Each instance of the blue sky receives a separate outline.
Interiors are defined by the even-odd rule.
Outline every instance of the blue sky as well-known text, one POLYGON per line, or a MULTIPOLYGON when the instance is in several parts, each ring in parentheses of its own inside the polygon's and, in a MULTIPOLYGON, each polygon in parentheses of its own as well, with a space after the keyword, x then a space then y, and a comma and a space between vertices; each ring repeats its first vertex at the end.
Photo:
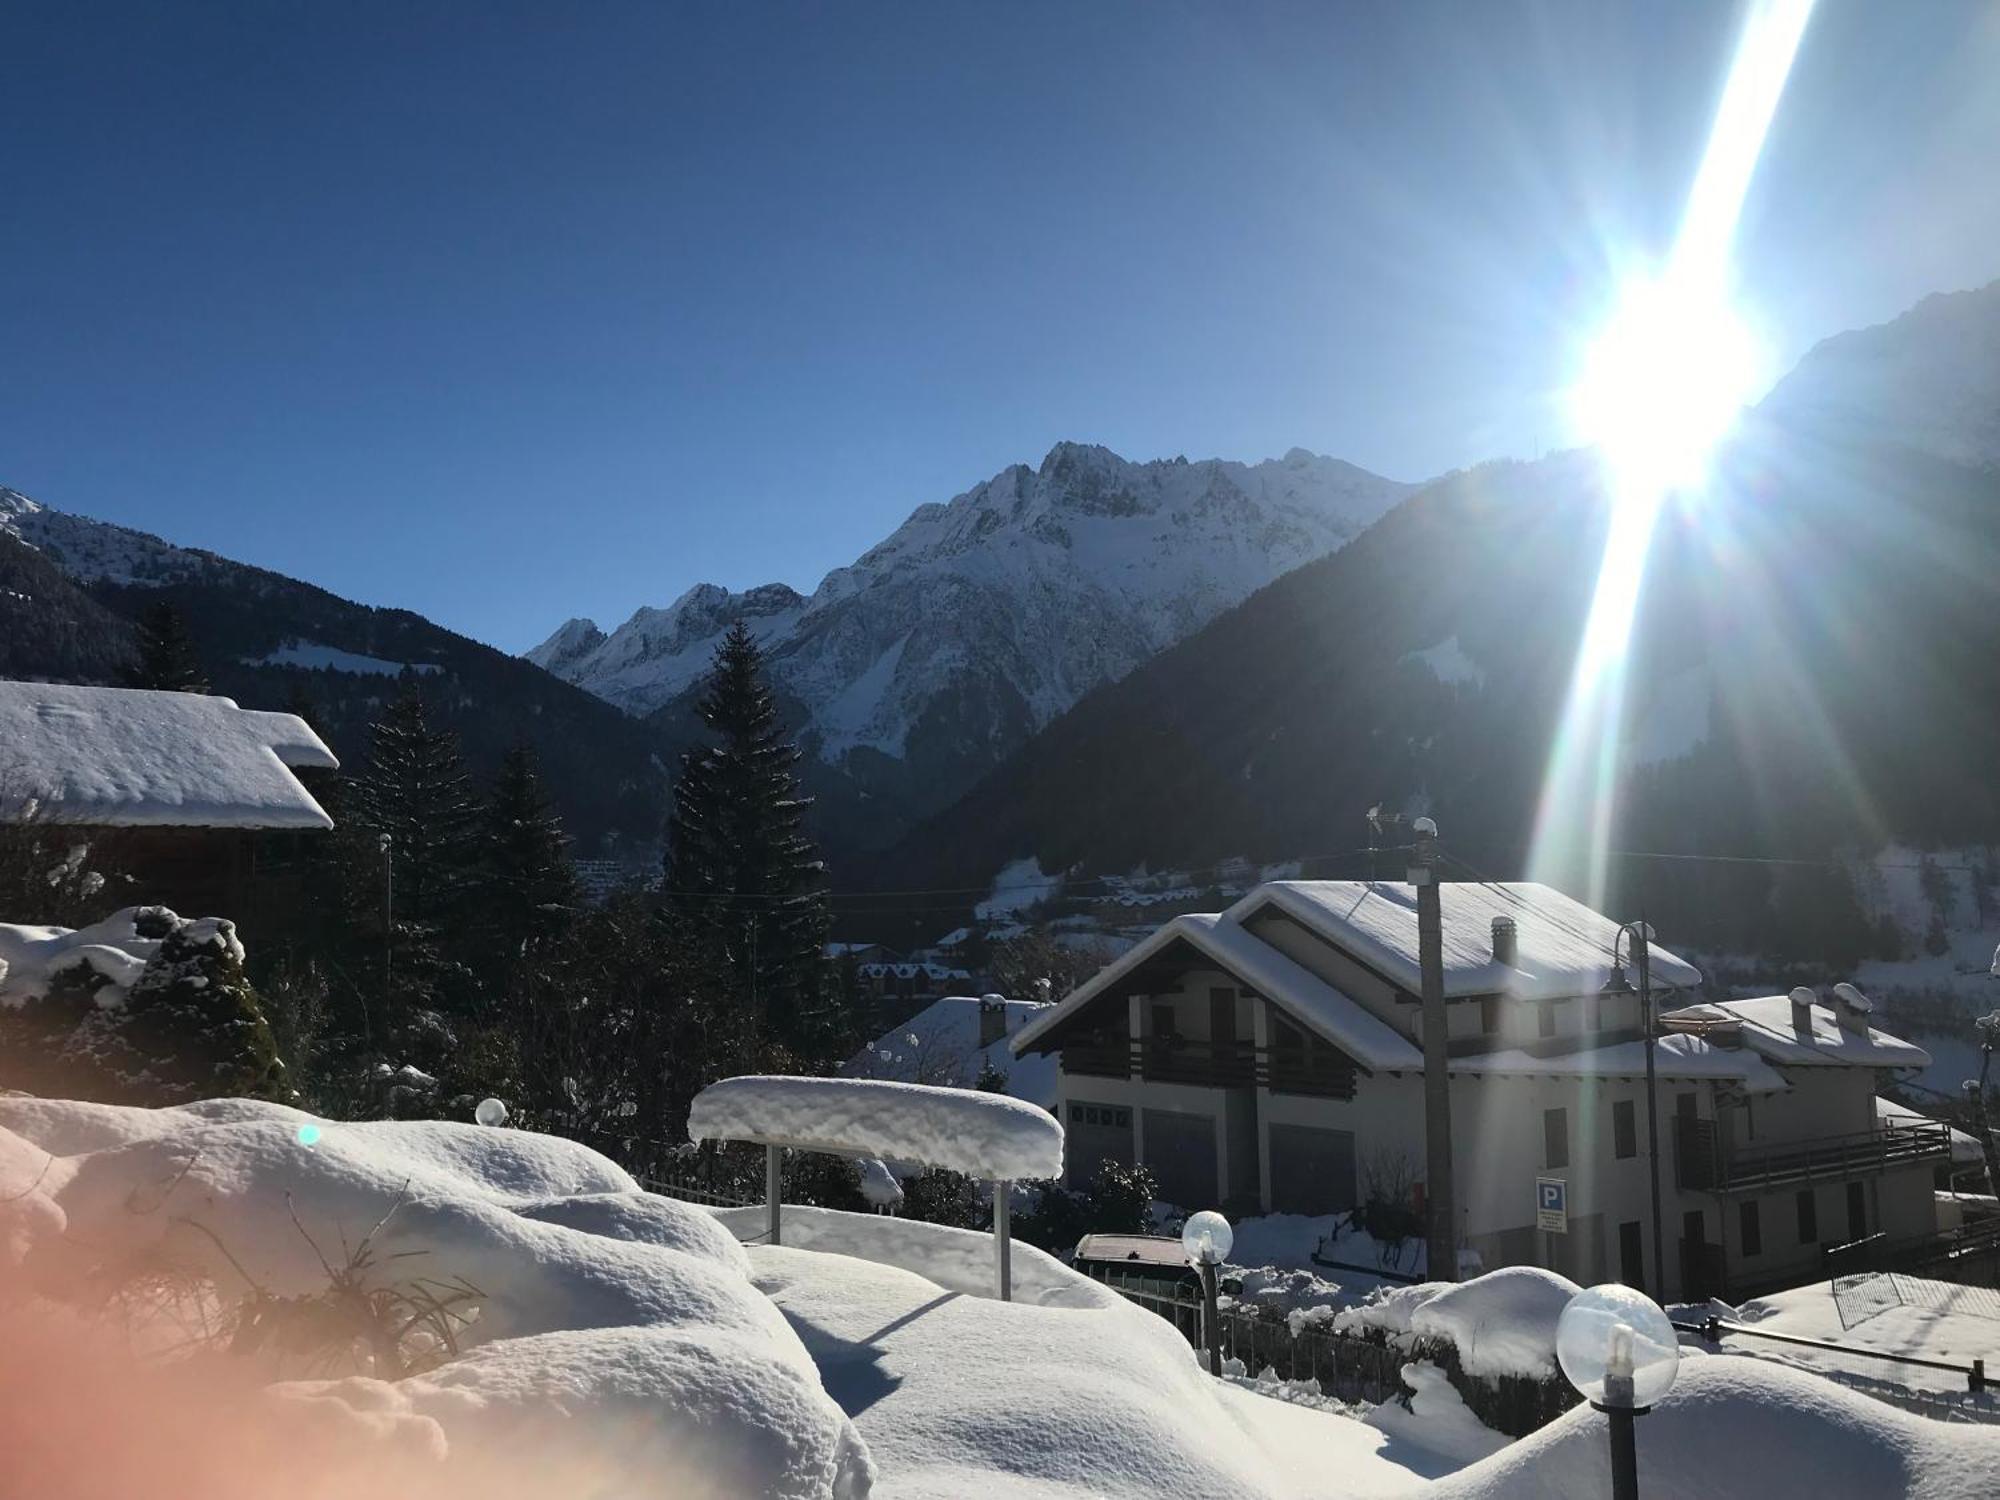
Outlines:
MULTIPOLYGON (((207 546, 521 650, 573 613, 613 623, 696 582, 816 584, 907 516, 1067 437, 1132 455, 1262 458, 1301 444, 1404 479, 1562 444, 1559 391, 1624 259, 1666 247, 1739 24, 1731 4, 700 4, 84 4, 12 4, 1 19, 0 480, 55 505, 207 546)), ((1894 6, 1827 0, 1809 32, 1743 221, 1742 286, 1782 363, 1839 328, 1884 320, 1923 295, 2000 277, 2000 10, 1951 0, 1894 6)))

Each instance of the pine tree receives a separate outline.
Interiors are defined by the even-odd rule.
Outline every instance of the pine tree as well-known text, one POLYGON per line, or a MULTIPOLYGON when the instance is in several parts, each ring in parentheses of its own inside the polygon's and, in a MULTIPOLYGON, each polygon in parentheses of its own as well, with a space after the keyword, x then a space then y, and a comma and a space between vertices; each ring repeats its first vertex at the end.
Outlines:
POLYGON ((135 632, 139 659, 122 674, 124 687, 206 694, 211 690, 185 619, 172 604, 162 599, 146 607, 135 632))
POLYGON ((562 825, 543 786, 532 750, 518 745, 504 754, 484 816, 478 894, 478 926, 492 936, 497 969, 503 974, 512 968, 506 958, 562 929, 579 905, 579 890, 562 825))
POLYGON ((366 767, 353 785, 354 811, 360 824, 378 836, 387 836, 393 872, 393 907, 397 923, 436 924, 456 914, 478 859, 480 808, 454 734, 431 725, 413 675, 371 729, 366 767))
POLYGON ((809 799, 800 795, 795 773, 799 751, 785 739, 755 641, 739 621, 721 643, 698 713, 720 742, 686 752, 674 794, 665 867, 667 898, 684 912, 721 927, 742 994, 778 1036, 796 1043, 826 1025, 825 1002, 829 992, 823 955, 829 917, 822 885, 824 866, 802 826, 809 799))

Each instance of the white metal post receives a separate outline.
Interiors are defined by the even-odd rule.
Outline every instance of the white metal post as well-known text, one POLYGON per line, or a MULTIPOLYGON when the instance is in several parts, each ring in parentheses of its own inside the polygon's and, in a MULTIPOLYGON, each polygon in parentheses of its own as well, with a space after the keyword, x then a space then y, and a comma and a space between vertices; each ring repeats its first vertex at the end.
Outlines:
POLYGON ((776 1245, 780 1243, 781 1221, 781 1182, 782 1148, 776 1145, 766 1145, 766 1180, 769 1244, 776 1245))
POLYGON ((1010 1214, 1011 1181, 1001 1180, 994 1183, 994 1231, 996 1246, 998 1293, 1000 1300, 1011 1301, 1011 1247, 1010 1214))

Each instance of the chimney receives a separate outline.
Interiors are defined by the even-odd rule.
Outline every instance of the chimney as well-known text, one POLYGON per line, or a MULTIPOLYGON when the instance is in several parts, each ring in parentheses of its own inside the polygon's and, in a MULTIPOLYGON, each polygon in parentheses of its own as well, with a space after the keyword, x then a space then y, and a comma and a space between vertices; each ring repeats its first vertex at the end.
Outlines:
POLYGON ((1873 1009, 1872 1002, 1851 983, 1843 982, 1833 987, 1835 1017, 1840 1027, 1852 1034, 1864 1037, 1868 1034, 1870 1017, 1873 1009))
POLYGON ((1515 966, 1517 954, 1517 928, 1514 919, 1506 917, 1493 917, 1491 924, 1491 943, 1493 960, 1496 964, 1510 968, 1515 966))
POLYGON ((988 999, 979 1000, 979 1048, 983 1049, 1002 1039, 1006 1032, 1006 1008, 1004 1000, 996 998, 988 999))
POLYGON ((1800 1038, 1810 1041, 1813 1035, 1812 1012, 1818 997, 1811 988, 1800 986, 1791 990, 1789 996, 1791 1004, 1794 1031, 1800 1038))

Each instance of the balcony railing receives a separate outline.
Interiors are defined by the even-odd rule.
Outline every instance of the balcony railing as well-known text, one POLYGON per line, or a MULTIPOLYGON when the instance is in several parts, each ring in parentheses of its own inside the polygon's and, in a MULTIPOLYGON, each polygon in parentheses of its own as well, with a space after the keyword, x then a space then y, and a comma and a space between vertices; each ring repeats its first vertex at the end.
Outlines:
POLYGON ((1893 1166, 1948 1159, 1950 1152, 1949 1128, 1942 1124, 1929 1124, 1822 1137, 1803 1142, 1744 1150, 1726 1145, 1714 1120, 1681 1118, 1676 1121, 1677 1181, 1680 1188, 1724 1193, 1789 1184, 1841 1179, 1878 1172, 1893 1166))
POLYGON ((1069 1074, 1119 1078, 1136 1078, 1209 1087, 1267 1087, 1277 1092, 1343 1099, 1354 1097, 1356 1065, 1345 1054, 1330 1046, 1262 1048, 1245 1041, 1212 1041, 1160 1036, 1132 1041, 1112 1040, 1077 1041, 1062 1047, 1062 1068, 1069 1074))

